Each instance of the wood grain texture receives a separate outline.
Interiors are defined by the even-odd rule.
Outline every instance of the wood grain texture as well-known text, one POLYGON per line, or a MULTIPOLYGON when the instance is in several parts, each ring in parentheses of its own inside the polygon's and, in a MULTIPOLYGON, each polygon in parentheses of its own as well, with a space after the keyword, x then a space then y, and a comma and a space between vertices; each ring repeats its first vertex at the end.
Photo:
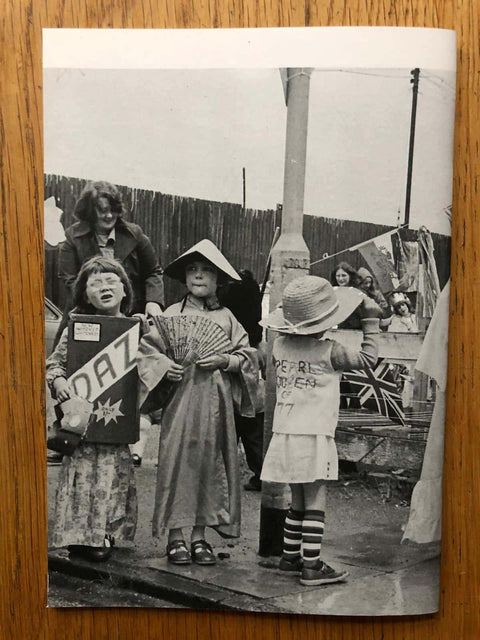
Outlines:
POLYGON ((480 527, 477 493, 479 485, 480 345, 480 322, 475 322, 477 310, 480 318, 480 285, 475 244, 478 238, 479 80, 479 4, 477 0, 329 0, 170 0, 3 0, 0 9, 0 176, 1 248, 0 252, 1 304, 0 349, 1 373, 0 468, 2 492, 0 502, 0 639, 16 639, 189 638, 269 639, 274 638, 341 640, 424 640, 428 639, 474 640, 480 636, 478 531, 480 527), (458 76, 455 151, 450 370, 447 420, 441 610, 438 615, 422 618, 392 619, 331 618, 222 613, 143 610, 46 610, 46 477, 44 455, 42 343, 43 339, 42 144, 42 98, 41 27, 119 27, 149 28, 293 26, 313 26, 340 25, 423 26, 456 29, 458 36, 458 76))

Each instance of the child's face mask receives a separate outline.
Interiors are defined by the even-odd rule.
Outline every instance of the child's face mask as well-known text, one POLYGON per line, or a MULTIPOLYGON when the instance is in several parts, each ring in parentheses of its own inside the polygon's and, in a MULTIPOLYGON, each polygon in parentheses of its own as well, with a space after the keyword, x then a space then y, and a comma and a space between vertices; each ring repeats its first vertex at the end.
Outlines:
POLYGON ((195 297, 202 298, 207 298, 215 295, 217 287, 217 271, 211 264, 201 261, 195 261, 195 262, 188 264, 186 268, 186 285, 188 289, 195 297))
POLYGON ((122 281, 115 273, 97 273, 89 276, 87 281, 85 294, 88 302, 100 312, 106 315, 115 315, 119 312, 122 301, 126 294, 122 281))

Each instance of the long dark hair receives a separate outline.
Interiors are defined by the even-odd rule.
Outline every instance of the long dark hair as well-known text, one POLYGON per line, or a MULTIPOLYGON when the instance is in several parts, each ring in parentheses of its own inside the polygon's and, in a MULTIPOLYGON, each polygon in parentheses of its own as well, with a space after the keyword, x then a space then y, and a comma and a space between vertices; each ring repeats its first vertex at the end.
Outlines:
POLYGON ((91 226, 95 225, 97 218, 96 207, 100 198, 105 198, 109 201, 112 212, 121 216, 125 211, 122 196, 118 187, 111 183, 103 181, 96 181, 94 182, 88 182, 82 191, 75 205, 74 214, 77 219, 86 222, 91 226))
POLYGON ((133 293, 131 284, 127 274, 121 263, 114 259, 108 258, 101 256, 95 256, 84 262, 73 285, 73 302, 76 313, 91 314, 95 314, 97 310, 94 306, 89 303, 86 297, 86 286, 88 278, 93 274, 102 273, 113 273, 117 275, 123 283, 125 294, 120 307, 120 311, 128 316, 131 311, 133 300, 133 293))
POLYGON ((251 271, 247 269, 236 270, 241 277, 241 281, 229 282, 217 291, 218 298, 221 305, 226 307, 230 310, 246 331, 249 337, 250 346, 256 346, 262 341, 262 329, 259 324, 262 314, 262 298, 259 286, 251 271))
POLYGON ((359 278, 357 272, 348 262, 342 261, 336 265, 334 269, 331 274, 330 281, 333 286, 338 286, 338 283, 336 279, 336 274, 339 269, 343 270, 348 274, 350 279, 348 285, 352 287, 358 287, 359 283, 359 278))

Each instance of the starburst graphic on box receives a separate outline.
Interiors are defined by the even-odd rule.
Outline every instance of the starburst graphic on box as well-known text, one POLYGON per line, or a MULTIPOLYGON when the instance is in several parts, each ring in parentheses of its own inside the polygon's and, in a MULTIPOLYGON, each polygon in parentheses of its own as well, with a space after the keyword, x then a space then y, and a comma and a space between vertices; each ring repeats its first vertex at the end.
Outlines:
POLYGON ((120 410, 121 400, 112 405, 110 403, 110 398, 108 398, 105 403, 99 401, 97 407, 93 413, 94 413, 97 418, 98 423, 103 419, 105 422, 105 426, 108 425, 111 420, 117 423, 117 418, 124 415, 120 410))

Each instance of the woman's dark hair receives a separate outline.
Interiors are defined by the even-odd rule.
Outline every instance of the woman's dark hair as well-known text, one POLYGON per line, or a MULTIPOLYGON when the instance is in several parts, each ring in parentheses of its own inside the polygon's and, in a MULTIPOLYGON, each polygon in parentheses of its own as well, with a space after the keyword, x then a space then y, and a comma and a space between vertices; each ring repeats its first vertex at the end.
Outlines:
POLYGON ((114 259, 99 256, 95 256, 84 262, 74 283, 73 288, 73 302, 76 313, 91 314, 95 314, 97 310, 94 306, 89 303, 86 297, 86 286, 88 278, 93 274, 102 273, 114 273, 119 277, 123 284, 126 296, 123 299, 119 310, 127 316, 131 311, 133 300, 133 293, 131 284, 127 274, 121 263, 114 259))
POLYGON ((98 181, 94 182, 88 182, 82 191, 75 205, 74 214, 77 219, 86 222, 93 227, 97 219, 96 207, 100 198, 105 198, 109 201, 112 212, 121 216, 125 210, 121 193, 118 188, 114 184, 103 181, 98 181))
POLYGON ((369 270, 364 267, 360 267, 357 274, 359 281, 359 288, 360 288, 371 297, 375 296, 378 291, 383 297, 383 294, 380 289, 378 282, 373 274, 369 270), (364 286, 364 282, 367 277, 371 278, 371 283, 366 287, 364 286))
POLYGON ((250 345, 256 347, 262 340, 262 329, 259 324, 262 314, 262 298, 259 286, 251 271, 247 269, 236 270, 241 278, 241 282, 237 281, 231 281, 220 287, 217 293, 220 304, 228 308, 244 328, 248 334, 250 345))
POLYGON ((359 283, 359 278, 357 272, 348 262, 342 261, 336 265, 334 269, 331 274, 330 281, 333 286, 338 286, 338 283, 336 279, 336 274, 339 269, 343 270, 348 274, 350 278, 349 282, 349 286, 358 287, 359 283))

